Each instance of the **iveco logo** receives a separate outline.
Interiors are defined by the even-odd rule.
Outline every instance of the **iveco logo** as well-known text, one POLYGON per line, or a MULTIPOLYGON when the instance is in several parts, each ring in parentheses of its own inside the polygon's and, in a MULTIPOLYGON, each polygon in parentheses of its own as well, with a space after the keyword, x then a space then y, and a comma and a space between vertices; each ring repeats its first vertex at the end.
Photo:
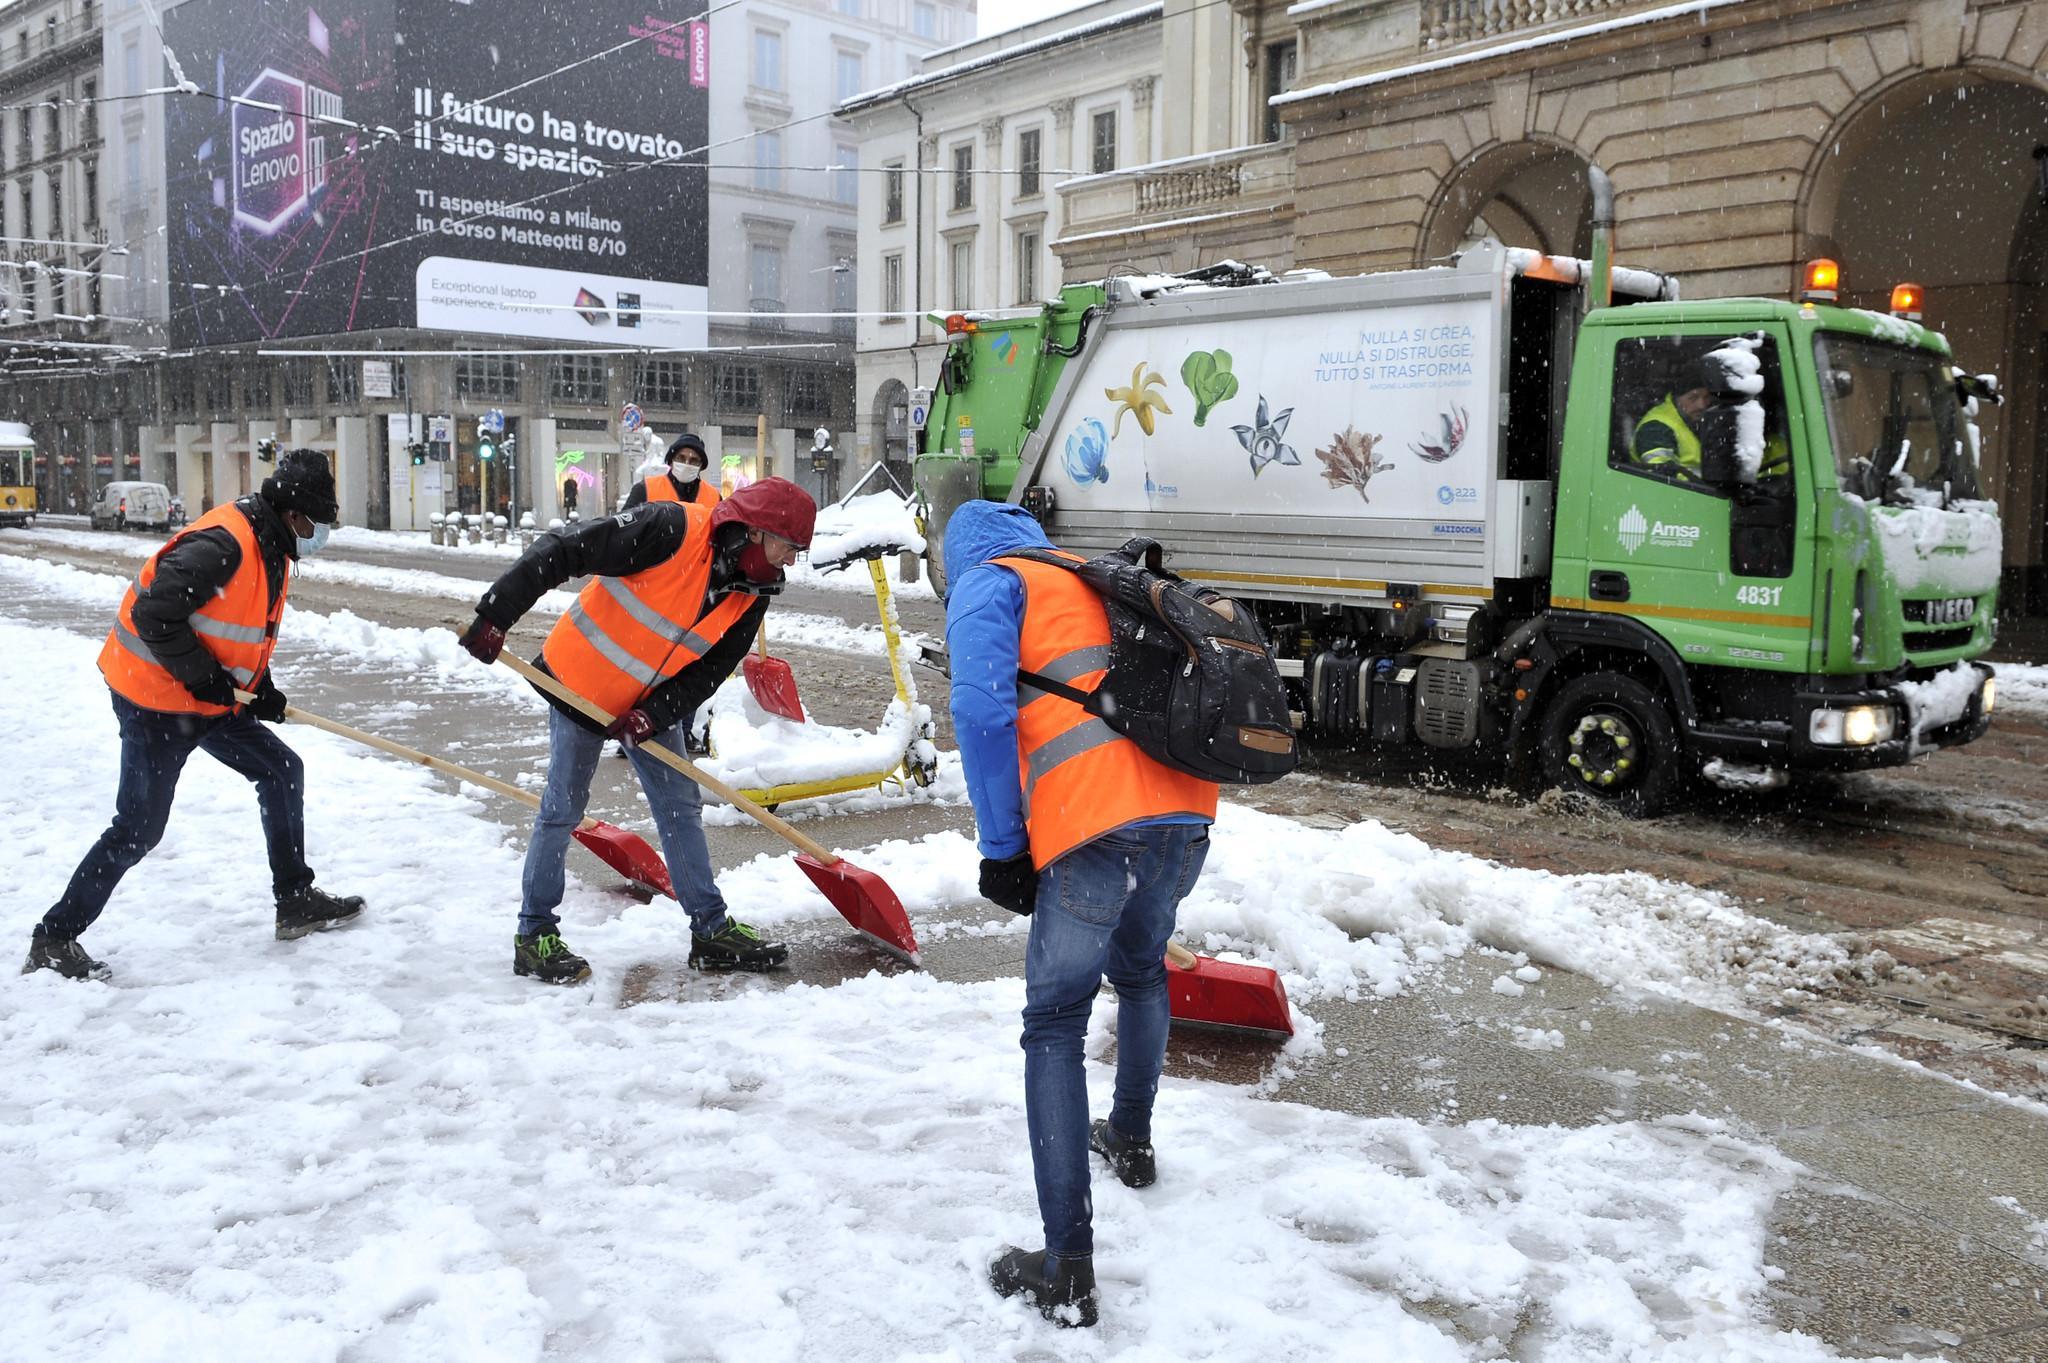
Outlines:
POLYGON ((1632 555, 1640 548, 1648 534, 1649 528, 1648 521, 1638 506, 1632 505, 1621 517, 1618 526, 1619 539, 1624 549, 1632 555))
POLYGON ((1929 600, 1923 606, 1925 624, 1954 625, 1968 622, 1974 613, 1975 602, 1973 598, 1956 598, 1941 600, 1929 600))

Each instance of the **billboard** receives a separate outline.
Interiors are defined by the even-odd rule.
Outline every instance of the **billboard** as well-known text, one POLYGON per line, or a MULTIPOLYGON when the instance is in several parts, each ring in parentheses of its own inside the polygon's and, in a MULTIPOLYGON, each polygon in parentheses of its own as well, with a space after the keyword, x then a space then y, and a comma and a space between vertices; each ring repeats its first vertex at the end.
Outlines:
POLYGON ((409 326, 578 342, 693 348, 706 344, 707 178, 699 151, 708 141, 708 55, 703 24, 643 0, 350 0, 333 6, 298 0, 190 0, 164 14, 166 47, 210 97, 170 100, 166 112, 168 254, 173 344, 196 347, 409 326))

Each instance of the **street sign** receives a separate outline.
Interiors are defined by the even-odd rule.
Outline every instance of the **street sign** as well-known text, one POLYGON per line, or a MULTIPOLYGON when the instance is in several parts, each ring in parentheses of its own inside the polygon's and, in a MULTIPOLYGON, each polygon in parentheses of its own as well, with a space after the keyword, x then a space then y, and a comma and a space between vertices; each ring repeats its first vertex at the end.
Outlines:
POLYGON ((932 391, 929 387, 919 387, 912 390, 909 408, 909 424, 913 429, 922 430, 927 425, 931 407, 932 391))
POLYGON ((446 415, 429 416, 429 431, 428 438, 431 443, 451 444, 453 440, 454 417, 446 415))
POLYGON ((489 409, 479 421, 480 429, 496 434, 502 434, 505 426, 505 417, 502 409, 489 409))
POLYGON ((388 399, 394 396, 393 378, 393 367, 391 361, 363 360, 361 392, 363 397, 388 399))
POLYGON ((621 427, 623 431, 628 433, 637 431, 641 428, 643 421, 643 412, 636 404, 628 403, 622 408, 621 417, 621 427))

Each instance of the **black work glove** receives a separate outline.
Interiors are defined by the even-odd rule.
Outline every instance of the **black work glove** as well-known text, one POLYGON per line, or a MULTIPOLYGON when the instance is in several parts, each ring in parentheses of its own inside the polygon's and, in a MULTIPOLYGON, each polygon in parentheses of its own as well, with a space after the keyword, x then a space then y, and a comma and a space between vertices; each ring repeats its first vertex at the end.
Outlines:
POLYGON ((224 671, 218 670, 201 685, 187 687, 191 694, 197 699, 205 703, 224 707, 232 707, 237 704, 233 679, 224 671))
POLYGON ((1034 912, 1039 877, 1028 851, 1002 860, 983 858, 980 863, 979 890, 983 897, 1013 913, 1028 916, 1034 912))
POLYGON ((506 640, 506 631, 479 615, 459 637, 459 645, 485 665, 494 664, 502 651, 506 640))
POLYGON ((606 737, 616 739, 629 749, 653 737, 657 730, 654 720, 643 708, 632 708, 617 716, 605 729, 606 737))
POLYGON ((274 724, 284 722, 288 698, 278 689, 271 675, 267 670, 254 693, 254 700, 248 703, 248 712, 258 720, 274 724))

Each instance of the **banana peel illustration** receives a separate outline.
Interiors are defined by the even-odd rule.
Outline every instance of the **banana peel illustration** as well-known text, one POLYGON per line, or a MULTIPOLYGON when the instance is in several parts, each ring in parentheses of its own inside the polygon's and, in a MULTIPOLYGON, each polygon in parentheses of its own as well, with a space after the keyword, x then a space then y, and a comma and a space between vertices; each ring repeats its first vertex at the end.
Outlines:
POLYGON ((1112 439, 1119 433, 1123 415, 1129 412, 1135 419, 1146 436, 1153 435, 1155 428, 1154 413, 1171 414, 1164 392, 1165 381, 1157 371, 1148 371, 1146 362, 1140 361, 1134 368, 1130 384, 1120 388, 1105 388, 1105 396, 1118 405, 1111 431, 1112 439))

